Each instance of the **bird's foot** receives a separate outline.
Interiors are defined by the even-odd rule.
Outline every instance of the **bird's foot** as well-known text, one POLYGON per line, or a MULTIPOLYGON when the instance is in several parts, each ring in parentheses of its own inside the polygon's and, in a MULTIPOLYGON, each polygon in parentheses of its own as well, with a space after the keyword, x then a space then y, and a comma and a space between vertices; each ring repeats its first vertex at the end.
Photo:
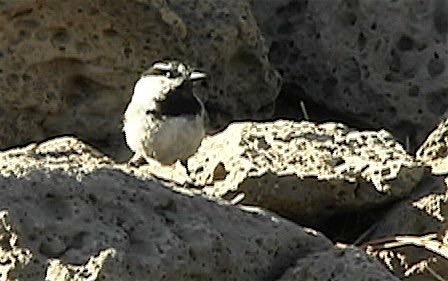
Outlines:
POLYGON ((146 159, 142 156, 138 154, 134 154, 134 155, 128 162, 129 165, 133 167, 138 167, 145 164, 147 162, 146 159))

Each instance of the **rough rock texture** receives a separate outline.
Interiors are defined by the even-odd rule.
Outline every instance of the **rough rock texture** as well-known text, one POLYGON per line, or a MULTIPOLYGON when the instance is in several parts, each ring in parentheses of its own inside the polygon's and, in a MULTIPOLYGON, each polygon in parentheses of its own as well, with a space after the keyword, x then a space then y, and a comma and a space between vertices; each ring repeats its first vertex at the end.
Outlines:
POLYGON ((55 0, 26 0, 22 1, 0 1, 0 116, 0 147, 7 147, 62 134, 74 134, 97 145, 104 151, 116 157, 125 156, 124 141, 120 131, 122 115, 131 95, 133 86, 141 71, 157 60, 167 57, 177 58, 205 70, 212 78, 204 84, 199 93, 206 101, 206 105, 212 109, 212 125, 221 125, 233 118, 257 118, 270 116, 273 110, 273 103, 279 91, 279 77, 268 62, 266 49, 248 3, 239 0, 167 1, 134 0, 130 1, 90 0, 63 1, 55 0))
POLYGON ((344 281, 348 280, 365 281, 400 281, 397 277, 393 276, 390 272, 385 271, 379 262, 369 257, 362 251, 354 247, 343 247, 324 251, 318 253, 312 254, 306 259, 298 261, 296 265, 287 271, 278 281, 291 281, 314 280, 321 280, 344 281))
POLYGON ((214 197, 222 197, 228 199, 243 194, 242 204, 253 204, 264 207, 300 222, 318 221, 335 214, 369 209, 397 199, 409 194, 421 178, 424 169, 385 131, 373 132, 360 132, 352 130, 341 124, 329 123, 318 125, 309 122, 277 121, 270 123, 239 123, 231 125, 221 133, 204 140, 198 152, 189 159, 188 166, 189 174, 194 184, 203 188, 203 192, 214 197))
POLYGON ((382 261, 397 276, 404 280, 420 281, 437 280, 441 280, 434 277, 434 273, 440 276, 444 277, 448 276, 448 259, 443 257, 432 251, 423 247, 424 244, 430 245, 436 243, 443 242, 446 248, 444 253, 448 255, 448 226, 447 222, 448 214, 448 180, 441 177, 429 176, 425 177, 411 196, 411 198, 403 201, 398 204, 389 212, 373 227, 371 232, 366 238, 365 246, 368 252, 382 261), (399 243, 393 238, 396 236, 409 236, 413 241, 424 242, 420 245, 413 245, 410 243, 399 243), (390 245, 396 243, 396 247, 386 248, 378 246, 385 242, 390 245), (426 241, 421 240, 424 236, 434 234, 436 236, 426 241))
POLYGON ((440 123, 438 127, 432 132, 418 150, 416 154, 416 158, 430 166, 432 169, 432 173, 437 174, 448 174, 448 118, 440 123))
POLYGON ((331 242, 318 233, 303 228, 267 212, 242 210, 234 206, 219 204, 197 196, 182 195, 165 188, 155 181, 143 181, 129 175, 118 165, 109 164, 111 160, 88 146, 72 138, 64 138, 0 153, 0 206, 5 212, 0 212, 0 267, 2 280, 45 280, 87 280, 273 280, 282 274, 292 261, 303 258, 316 251, 327 250, 332 247, 331 242))
POLYGON ((448 259, 420 246, 406 244, 392 249, 379 247, 378 244, 388 241, 395 244, 394 236, 409 236, 416 241, 427 235, 436 234, 436 236, 425 242, 427 244, 443 242, 448 249, 448 226, 447 222, 448 214, 448 182, 445 177, 448 173, 448 144, 447 132, 448 121, 444 120, 439 125, 428 137, 422 146, 418 150, 415 156, 418 160, 431 168, 433 175, 426 175, 408 199, 404 200, 396 205, 392 210, 384 215, 372 229, 372 231, 366 238, 369 252, 384 262, 386 266, 402 279, 415 281, 438 280, 433 276, 437 274, 444 277, 448 276, 448 259))
POLYGON ((35 170, 59 170, 67 174, 75 176, 84 173, 89 173, 97 169, 111 165, 113 161, 92 147, 73 137, 61 137, 38 144, 34 143, 27 146, 0 152, 0 175, 8 177, 11 176, 21 177, 35 170))
MULTIPOLYGON (((351 0, 347 1, 309 0, 253 0, 252 3, 255 16, 270 48, 269 59, 282 72, 284 79, 284 86, 281 99, 289 101, 299 98, 317 103, 321 109, 326 107, 331 110, 344 113, 346 117, 350 116, 357 121, 361 121, 377 128, 385 127, 403 140, 409 136, 412 143, 420 144, 448 107, 448 74, 447 67, 448 43, 446 39, 448 32, 448 4, 445 0, 411 1, 387 1, 379 0, 369 1, 351 0)), ((285 101, 284 105, 297 105, 285 101)))

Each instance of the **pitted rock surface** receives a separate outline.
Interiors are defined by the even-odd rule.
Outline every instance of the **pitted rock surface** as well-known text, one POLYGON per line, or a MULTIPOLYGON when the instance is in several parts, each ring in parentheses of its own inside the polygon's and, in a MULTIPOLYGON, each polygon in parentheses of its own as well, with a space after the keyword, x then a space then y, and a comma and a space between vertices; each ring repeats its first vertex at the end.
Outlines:
POLYGON ((349 129, 342 124, 328 123, 317 125, 307 122, 277 121, 270 123, 239 123, 230 125, 224 132, 204 140, 199 150, 188 162, 189 175, 197 186, 203 187, 203 192, 209 195, 229 199, 240 194, 245 196, 241 203, 262 206, 286 216, 303 221, 309 219, 316 220, 345 211, 365 210, 394 200, 410 193, 422 176, 424 169, 384 130, 377 132, 360 132, 349 129))
POLYGON ((176 58, 201 69, 208 73, 210 78, 198 91, 212 110, 211 126, 220 126, 234 118, 260 118, 272 115, 274 101, 279 91, 279 77, 267 60, 267 51, 249 6, 245 1, 234 0, 178 1, 155 1, 143 0, 121 1, 88 0, 66 1, 51 0, 45 1, 24 0, 2 2, 0 10, 0 98, 3 102, 0 106, 0 147, 5 148, 64 134, 75 134, 96 145, 109 154, 121 158, 129 155, 121 131, 122 115, 131 96, 133 85, 141 72, 157 60, 165 58, 176 58))
POLYGON ((278 1, 262 0, 252 1, 254 13, 270 48, 269 59, 283 74, 284 88, 281 94, 286 101, 292 100, 297 95, 303 100, 313 101, 323 107, 342 113, 351 118, 378 128, 385 128, 391 131, 403 141, 408 136, 414 146, 421 144, 448 107, 448 76, 447 65, 448 3, 443 0, 415 1, 332 1, 282 0, 278 1))
POLYGON ((108 262, 114 258, 117 252, 113 249, 107 249, 102 251, 96 256, 92 256, 84 265, 79 265, 65 264, 58 259, 54 259, 50 260, 46 273, 45 278, 46 281, 70 281, 99 280, 98 278, 102 272, 104 264, 108 262))
POLYGON ((112 160, 92 147, 73 137, 68 136, 54 139, 41 143, 33 143, 27 146, 8 150, 0 153, 0 175, 5 176, 14 176, 21 177, 32 171, 37 169, 48 170, 60 170, 68 174, 76 176, 94 171, 96 169, 113 164, 112 160))
POLYGON ((62 138, 35 145, 0 153, 2 167, 0 177, 0 205, 5 212, 0 215, 0 256, 5 259, 0 267, 2 276, 22 280, 52 280, 104 280, 272 280, 283 273, 292 260, 298 259, 316 251, 327 250, 332 247, 331 242, 315 231, 308 230, 263 210, 253 211, 211 201, 198 196, 187 196, 171 191, 157 182, 140 180, 126 173, 122 166, 111 163, 110 159, 74 138, 62 138))
POLYGON ((416 158, 420 160, 425 163, 431 167, 434 174, 448 174, 448 118, 440 123, 438 127, 429 135, 425 142, 421 145, 416 154, 416 158))
MULTIPOLYGON (((365 239, 365 245, 368 253, 384 263, 384 265, 402 280, 411 281, 420 281, 433 280, 434 276, 433 272, 441 276, 448 276, 448 260, 444 257, 428 249, 425 249, 423 245, 416 246, 411 243, 402 245, 401 247, 383 248, 379 245, 381 241, 391 244, 396 243, 394 236, 407 236, 411 240, 418 241, 428 235, 436 234, 425 242, 428 245, 436 245, 441 242, 447 247, 448 243, 447 223, 448 213, 448 181, 446 178, 426 175, 408 199, 401 201, 377 223, 370 233, 365 239)), ((446 253, 446 249, 439 249, 446 253)))
POLYGON ((328 251, 324 251, 310 255, 305 259, 298 261, 296 265, 290 268, 278 281, 291 281, 314 280, 322 280, 343 281, 347 280, 368 281, 399 281, 399 279, 384 269, 380 263, 367 255, 359 248, 342 246, 339 248, 332 249, 328 251))

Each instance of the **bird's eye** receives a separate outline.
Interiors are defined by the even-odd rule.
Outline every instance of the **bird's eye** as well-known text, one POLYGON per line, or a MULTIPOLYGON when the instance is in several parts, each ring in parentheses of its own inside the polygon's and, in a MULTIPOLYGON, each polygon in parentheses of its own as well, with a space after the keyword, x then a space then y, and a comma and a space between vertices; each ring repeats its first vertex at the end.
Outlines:
POLYGON ((171 71, 167 71, 164 73, 165 77, 173 79, 180 77, 181 75, 180 73, 176 71, 170 70, 171 71))

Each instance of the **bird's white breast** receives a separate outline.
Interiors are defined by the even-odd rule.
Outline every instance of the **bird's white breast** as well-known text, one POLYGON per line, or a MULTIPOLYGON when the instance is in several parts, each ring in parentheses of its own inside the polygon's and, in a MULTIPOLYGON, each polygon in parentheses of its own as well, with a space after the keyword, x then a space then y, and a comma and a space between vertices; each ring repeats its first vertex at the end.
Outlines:
POLYGON ((203 116, 191 116, 187 118, 183 117, 176 117, 168 118, 162 121, 159 128, 150 142, 152 142, 149 147, 153 147, 153 158, 157 159, 160 163, 169 164, 174 163, 177 159, 184 160, 188 158, 196 152, 205 134, 204 127, 204 121, 203 116))
POLYGON ((156 109, 156 104, 154 100, 159 98, 161 93, 165 93, 170 90, 173 85, 168 83, 165 79, 157 77, 146 77, 139 80, 135 85, 133 97, 126 110, 123 130, 124 130, 127 143, 131 150, 140 155, 153 158, 164 164, 169 164, 173 163, 178 159, 182 160, 187 158, 196 152, 205 134, 204 127, 204 111, 201 115, 184 117, 180 116, 159 118, 151 114, 147 114, 147 111, 156 109))

